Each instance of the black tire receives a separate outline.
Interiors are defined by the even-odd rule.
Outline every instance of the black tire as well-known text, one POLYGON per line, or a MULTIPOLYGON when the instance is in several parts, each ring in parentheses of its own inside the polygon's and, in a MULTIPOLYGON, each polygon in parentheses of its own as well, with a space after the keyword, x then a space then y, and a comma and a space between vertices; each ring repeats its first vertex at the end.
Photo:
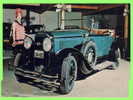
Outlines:
POLYGON ((82 64, 81 68, 80 68, 82 73, 86 75, 86 74, 90 74, 94 69, 96 62, 97 58, 96 53, 96 47, 94 42, 91 41, 87 43, 82 46, 81 51, 83 54, 83 55, 87 61, 87 63, 87 64, 86 63, 86 62, 83 61, 82 64), (89 66, 85 66, 87 65, 88 65, 89 66))
POLYGON ((121 55, 120 48, 116 48, 118 49, 114 49, 112 55, 111 54, 113 63, 112 65, 112 69, 114 69, 114 70, 118 68, 120 63, 121 55))
POLYGON ((70 54, 68 56, 63 59, 61 71, 61 75, 60 88, 60 93, 63 94, 68 94, 70 91, 71 93, 71 91, 73 88, 75 81, 77 77, 77 63, 75 57, 70 54))

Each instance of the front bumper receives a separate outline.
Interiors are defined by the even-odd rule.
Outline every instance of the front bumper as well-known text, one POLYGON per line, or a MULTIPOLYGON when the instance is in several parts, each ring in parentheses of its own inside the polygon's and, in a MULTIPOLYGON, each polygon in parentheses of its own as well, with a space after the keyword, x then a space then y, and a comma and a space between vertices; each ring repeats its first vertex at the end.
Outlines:
POLYGON ((24 76, 22 77, 27 78, 35 82, 39 82, 44 83, 48 85, 57 86, 58 88, 59 85, 58 78, 59 80, 58 75, 54 75, 54 76, 42 74, 38 72, 28 71, 24 70, 20 68, 16 68, 15 71, 15 75, 24 76))

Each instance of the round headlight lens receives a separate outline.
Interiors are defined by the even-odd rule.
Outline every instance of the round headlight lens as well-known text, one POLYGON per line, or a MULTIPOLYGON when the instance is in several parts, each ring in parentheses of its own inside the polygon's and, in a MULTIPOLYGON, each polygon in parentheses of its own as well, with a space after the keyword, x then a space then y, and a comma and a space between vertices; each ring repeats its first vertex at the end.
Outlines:
POLYGON ((32 39, 30 37, 26 37, 24 40, 24 46, 26 49, 30 49, 32 44, 32 39))
POLYGON ((43 41, 43 47, 44 51, 48 52, 49 51, 50 51, 52 44, 50 39, 49 38, 45 38, 43 41))

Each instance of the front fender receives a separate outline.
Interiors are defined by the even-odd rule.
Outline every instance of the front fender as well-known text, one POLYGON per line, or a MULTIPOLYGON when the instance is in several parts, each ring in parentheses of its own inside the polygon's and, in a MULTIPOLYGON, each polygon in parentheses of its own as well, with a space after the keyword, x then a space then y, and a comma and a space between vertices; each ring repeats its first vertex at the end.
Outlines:
POLYGON ((58 57, 62 57, 60 58, 64 57, 63 58, 67 56, 68 54, 69 53, 76 54, 82 57, 83 55, 82 54, 78 49, 74 48, 66 48, 64 49, 63 49, 59 51, 56 52, 56 56, 58 57))
POLYGON ((57 60, 58 58, 58 63, 61 64, 64 57, 65 58, 69 53, 73 53, 72 54, 76 59, 78 62, 78 63, 84 61, 86 65, 87 66, 88 66, 88 62, 87 61, 83 55, 78 49, 74 48, 66 48, 64 49, 63 49, 57 52, 56 54, 57 60))

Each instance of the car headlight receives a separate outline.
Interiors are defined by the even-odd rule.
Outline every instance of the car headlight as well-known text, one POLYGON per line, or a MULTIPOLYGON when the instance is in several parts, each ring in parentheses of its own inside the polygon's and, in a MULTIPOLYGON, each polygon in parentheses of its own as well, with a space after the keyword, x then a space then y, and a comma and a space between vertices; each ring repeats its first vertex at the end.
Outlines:
POLYGON ((32 45, 32 39, 30 37, 26 37, 24 40, 24 45, 25 49, 30 49, 32 45))
POLYGON ((43 47, 44 51, 48 52, 48 50, 49 52, 52 46, 51 40, 49 38, 45 38, 43 41, 43 47))

